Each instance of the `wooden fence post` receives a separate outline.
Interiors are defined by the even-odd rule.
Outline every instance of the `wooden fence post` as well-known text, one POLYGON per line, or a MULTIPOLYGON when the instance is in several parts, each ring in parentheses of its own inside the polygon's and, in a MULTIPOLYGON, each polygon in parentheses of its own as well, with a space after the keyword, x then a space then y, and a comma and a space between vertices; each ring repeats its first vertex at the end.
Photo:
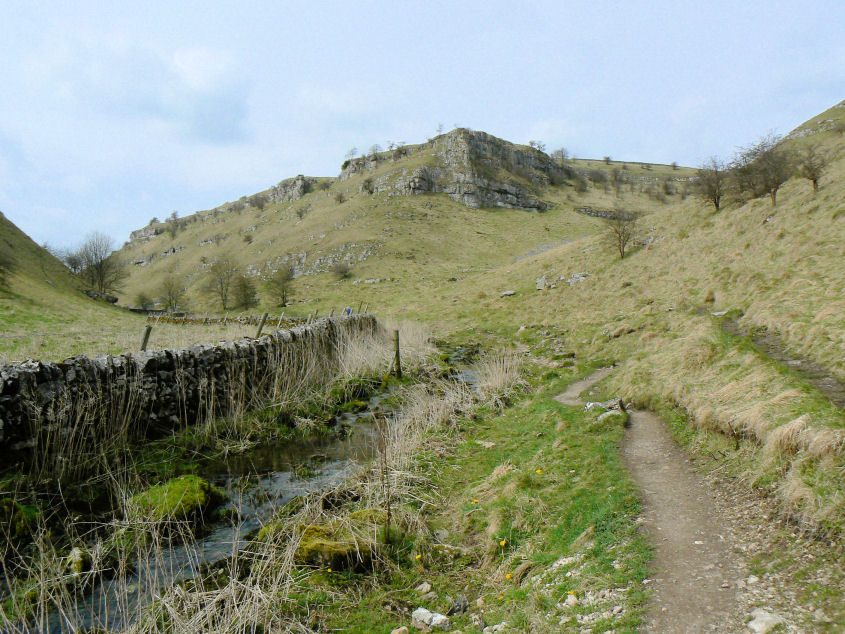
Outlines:
POLYGON ((142 340, 140 349, 142 352, 146 350, 151 332, 153 326, 149 324, 146 326, 144 334, 142 340))
POLYGON ((402 378, 402 374, 400 356, 400 351, 399 330, 394 330, 395 365, 395 373, 397 378, 400 379, 402 378))
POLYGON ((262 317, 255 337, 256 339, 260 337, 264 326, 268 316, 268 312, 265 312, 262 317))

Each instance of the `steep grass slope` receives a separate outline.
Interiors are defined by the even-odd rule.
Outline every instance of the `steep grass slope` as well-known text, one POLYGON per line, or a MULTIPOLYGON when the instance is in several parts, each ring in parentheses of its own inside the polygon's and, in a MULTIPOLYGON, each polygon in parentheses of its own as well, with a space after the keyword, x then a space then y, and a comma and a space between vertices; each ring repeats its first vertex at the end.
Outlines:
POLYGON ((655 408, 678 408, 680 434, 695 441, 756 487, 776 494, 786 513, 813 526, 840 530, 845 512, 843 454, 845 447, 845 415, 830 392, 821 391, 796 369, 809 364, 835 384, 845 380, 845 183, 845 137, 835 130, 835 122, 845 119, 845 109, 840 104, 801 127, 785 143, 798 148, 812 140, 830 159, 815 196, 808 180, 794 177, 780 191, 775 209, 767 199, 732 202, 716 214, 711 206, 692 198, 657 208, 640 222, 640 247, 622 261, 601 236, 592 236, 521 261, 494 275, 482 273, 462 282, 441 296, 437 317, 443 324, 456 321, 471 333, 486 329, 535 345, 550 341, 562 327, 561 343, 578 354, 621 362, 608 389, 655 408), (775 359, 752 338, 736 335, 737 330, 765 336, 790 362, 775 359), (561 280, 556 288, 537 292, 534 282, 539 275, 561 280), (474 307, 454 301, 471 293, 484 297, 474 307), (515 296, 498 297, 503 287, 518 291, 515 296))
POLYGON ((100 301, 91 300, 82 292, 83 286, 77 278, 50 253, 38 245, 0 213, 0 249, 12 254, 17 264, 7 289, 0 289, 0 362, 22 360, 26 357, 35 358, 65 356, 90 351, 116 352, 108 344, 127 329, 136 330, 141 322, 138 317, 100 301))
MULTIPOLYGON (((310 191, 297 200, 287 200, 288 189, 280 194, 281 185, 261 193, 272 201, 260 208, 250 203, 254 197, 180 219, 183 227, 174 234, 165 231, 166 223, 150 224, 147 237, 129 243, 119 254, 129 262, 130 276, 120 300, 132 306, 141 291, 157 299, 165 276, 176 275, 188 288, 187 307, 194 312, 222 311, 217 299, 205 290, 209 278, 207 269, 217 256, 228 255, 259 284, 263 274, 282 265, 293 265, 298 276, 293 286, 294 301, 307 303, 288 309, 303 314, 365 301, 384 311, 422 302, 445 286, 476 272, 493 269, 530 254, 599 231, 602 222, 573 211, 583 205, 613 206, 620 203, 610 186, 593 187, 583 194, 574 191, 574 178, 539 152, 479 133, 458 130, 421 145, 347 162, 338 179, 310 179, 310 191), (331 270, 338 261, 350 264, 350 278, 339 281, 331 270), (540 205, 541 211, 494 206, 490 204, 540 205), (487 204, 482 209, 467 204, 487 204)), ((623 203, 641 209, 658 204, 644 190, 668 177, 683 181, 691 171, 658 166, 651 172, 628 168, 635 190, 623 203)), ((594 166, 579 160, 567 164, 578 171, 623 169, 621 164, 594 166)), ((272 308, 268 298, 262 298, 262 308, 272 308)))

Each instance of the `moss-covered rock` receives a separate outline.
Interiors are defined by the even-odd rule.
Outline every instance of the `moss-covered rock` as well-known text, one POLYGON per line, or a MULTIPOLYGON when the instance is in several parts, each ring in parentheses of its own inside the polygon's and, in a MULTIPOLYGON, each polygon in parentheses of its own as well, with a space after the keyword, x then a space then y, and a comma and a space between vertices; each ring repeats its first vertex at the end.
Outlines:
POLYGON ((304 528, 295 555, 295 561, 300 564, 304 564, 330 567, 336 569, 351 569, 369 566, 379 546, 379 534, 383 529, 386 519, 386 512, 374 509, 364 509, 324 524, 313 524, 304 528))
POLYGON ((74 576, 79 576, 92 570, 92 556, 88 551, 80 547, 74 547, 70 552, 66 559, 66 569, 68 573, 74 576))
POLYGON ((184 475, 170 480, 163 484, 155 486, 131 498, 128 504, 128 512, 133 517, 154 522, 166 522, 176 520, 194 522, 200 522, 214 509, 225 501, 226 495, 207 481, 195 475, 184 475))

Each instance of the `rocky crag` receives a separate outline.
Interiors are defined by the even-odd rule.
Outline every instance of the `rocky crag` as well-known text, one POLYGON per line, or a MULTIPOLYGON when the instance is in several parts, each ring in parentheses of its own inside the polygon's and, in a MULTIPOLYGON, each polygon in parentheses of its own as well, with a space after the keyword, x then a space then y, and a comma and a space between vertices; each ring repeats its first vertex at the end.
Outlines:
POLYGON ((504 207, 543 211, 548 206, 539 198, 545 186, 563 181, 569 175, 568 171, 540 150, 513 144, 483 132, 459 128, 420 145, 406 147, 398 156, 396 151, 374 154, 345 162, 339 178, 342 182, 354 176, 373 172, 373 176, 364 179, 361 190, 370 193, 386 192, 391 195, 412 195, 428 193, 444 193, 454 200, 471 208, 490 207, 504 207), (399 159, 428 151, 423 164, 411 168, 402 166, 399 159), (385 162, 398 163, 395 169, 379 170, 385 162))

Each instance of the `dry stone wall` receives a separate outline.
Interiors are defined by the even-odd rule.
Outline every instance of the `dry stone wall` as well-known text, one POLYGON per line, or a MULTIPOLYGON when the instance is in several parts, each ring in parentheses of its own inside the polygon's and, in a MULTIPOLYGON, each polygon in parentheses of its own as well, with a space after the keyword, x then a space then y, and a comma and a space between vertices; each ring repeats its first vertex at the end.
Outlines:
POLYGON ((131 440, 163 433, 210 416, 226 415, 234 402, 247 404, 271 397, 285 377, 300 380, 317 380, 335 370, 343 343, 353 337, 376 334, 381 328, 372 315, 353 315, 330 319, 322 319, 310 325, 269 333, 257 339, 247 338, 210 345, 195 345, 188 348, 93 358, 77 356, 58 363, 30 361, 14 365, 0 365, 0 454, 9 458, 53 450, 50 443, 59 443, 67 447, 106 442, 111 436, 131 440))

